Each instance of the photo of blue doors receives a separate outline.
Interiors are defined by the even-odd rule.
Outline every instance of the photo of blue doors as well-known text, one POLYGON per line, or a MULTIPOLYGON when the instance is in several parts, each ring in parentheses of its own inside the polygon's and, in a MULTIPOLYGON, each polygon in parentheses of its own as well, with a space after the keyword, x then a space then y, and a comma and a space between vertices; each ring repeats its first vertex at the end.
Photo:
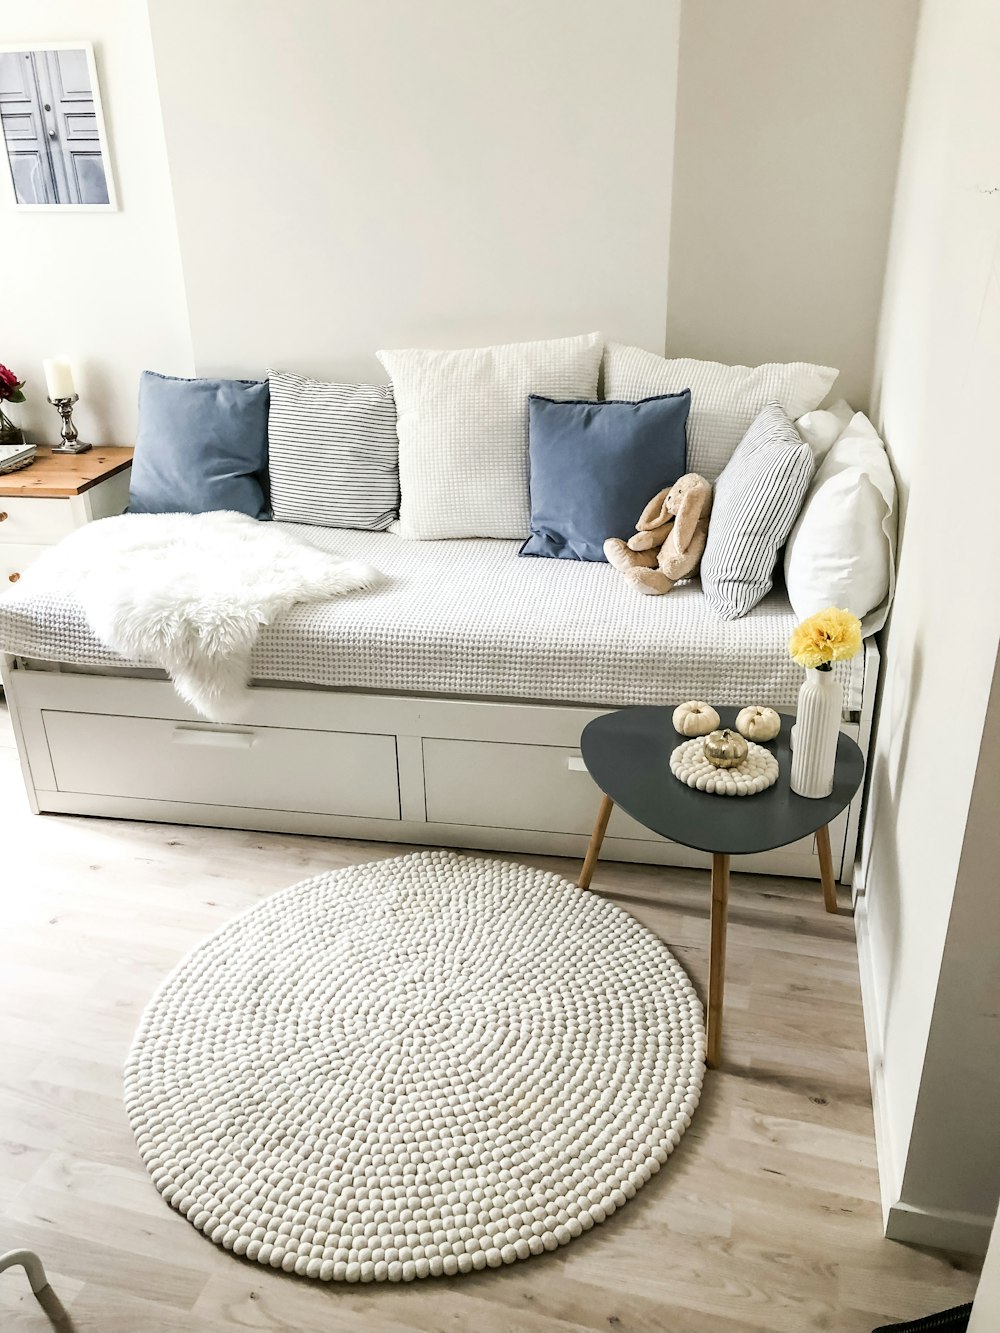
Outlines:
POLYGON ((85 47, 23 51, 0 51, 0 118, 17 203, 24 205, 108 205, 111 201, 98 112, 97 93, 92 83, 90 53, 85 47))

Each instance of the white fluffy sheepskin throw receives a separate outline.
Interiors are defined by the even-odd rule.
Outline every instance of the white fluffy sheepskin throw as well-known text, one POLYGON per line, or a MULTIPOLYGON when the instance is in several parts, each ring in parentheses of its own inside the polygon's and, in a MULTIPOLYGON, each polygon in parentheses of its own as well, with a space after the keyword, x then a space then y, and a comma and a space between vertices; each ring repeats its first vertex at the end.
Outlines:
POLYGON ((111 649, 130 660, 158 666, 169 674, 179 695, 210 721, 231 721, 240 716, 246 705, 252 653, 260 628, 270 624, 297 602, 318 601, 372 586, 383 577, 372 566, 321 551, 275 525, 230 512, 200 514, 136 514, 103 519, 76 530, 44 554, 24 573, 19 594, 72 596, 80 603, 95 635, 111 649))

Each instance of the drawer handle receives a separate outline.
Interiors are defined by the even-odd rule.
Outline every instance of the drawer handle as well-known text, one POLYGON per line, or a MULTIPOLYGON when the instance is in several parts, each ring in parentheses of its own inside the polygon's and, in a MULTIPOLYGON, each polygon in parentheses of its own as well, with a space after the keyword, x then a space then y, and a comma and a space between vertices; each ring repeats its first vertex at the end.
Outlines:
POLYGON ((0 522, 7 520, 8 516, 7 512, 0 511, 0 522))
POLYGON ((577 755, 572 755, 567 757, 566 764, 568 770, 578 772, 588 772, 586 765, 581 756, 577 755))
POLYGON ((13 583, 16 583, 21 577, 20 573, 16 571, 8 575, 8 580, 13 583))
POLYGON ((170 738, 174 742, 180 744, 246 749, 252 748, 257 738, 253 732, 242 730, 233 730, 215 729, 181 725, 174 728, 170 738))

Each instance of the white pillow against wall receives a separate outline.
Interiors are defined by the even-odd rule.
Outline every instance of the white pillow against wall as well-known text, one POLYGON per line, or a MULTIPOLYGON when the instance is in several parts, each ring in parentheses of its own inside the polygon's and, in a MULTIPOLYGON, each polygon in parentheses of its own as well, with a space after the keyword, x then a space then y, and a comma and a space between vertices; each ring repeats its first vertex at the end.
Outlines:
POLYGON ((688 358, 668 359, 639 348, 611 342, 606 348, 603 366, 605 399, 631 401, 690 388, 693 400, 688 423, 688 468, 713 482, 720 475, 756 416, 773 401, 793 420, 817 408, 828 393, 839 372, 833 368, 799 362, 764 364, 756 367, 736 366, 688 358))
POLYGON ((866 416, 859 412, 829 450, 812 483, 785 549, 785 579, 789 599, 797 616, 803 618, 832 605, 849 610, 860 618, 866 636, 883 627, 895 587, 896 497, 893 474, 883 442, 866 416))
POLYGON ((816 466, 820 465, 831 448, 850 423, 855 414, 854 410, 844 399, 840 399, 828 409, 818 409, 805 414, 795 421, 796 428, 801 436, 810 446, 816 466))
POLYGON ((602 334, 594 333, 578 337, 454 351, 413 349, 381 351, 377 355, 391 378, 396 406, 401 497, 399 522, 393 530, 405 538, 428 539, 479 537, 526 539, 530 531, 528 427, 530 393, 563 400, 596 398, 603 344, 602 334))

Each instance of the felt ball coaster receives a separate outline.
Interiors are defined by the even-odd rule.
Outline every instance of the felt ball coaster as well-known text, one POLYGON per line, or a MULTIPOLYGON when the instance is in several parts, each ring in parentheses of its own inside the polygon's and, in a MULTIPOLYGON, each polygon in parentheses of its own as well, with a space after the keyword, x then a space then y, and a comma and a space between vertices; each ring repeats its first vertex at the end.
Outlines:
POLYGON ((740 764, 729 768, 720 768, 711 764, 704 754, 704 737, 695 737, 674 748, 670 758, 670 768, 675 777, 690 787, 715 795, 744 796, 756 794, 770 787, 777 779, 779 771, 778 762, 771 752, 753 742, 748 742, 748 754, 740 764))

